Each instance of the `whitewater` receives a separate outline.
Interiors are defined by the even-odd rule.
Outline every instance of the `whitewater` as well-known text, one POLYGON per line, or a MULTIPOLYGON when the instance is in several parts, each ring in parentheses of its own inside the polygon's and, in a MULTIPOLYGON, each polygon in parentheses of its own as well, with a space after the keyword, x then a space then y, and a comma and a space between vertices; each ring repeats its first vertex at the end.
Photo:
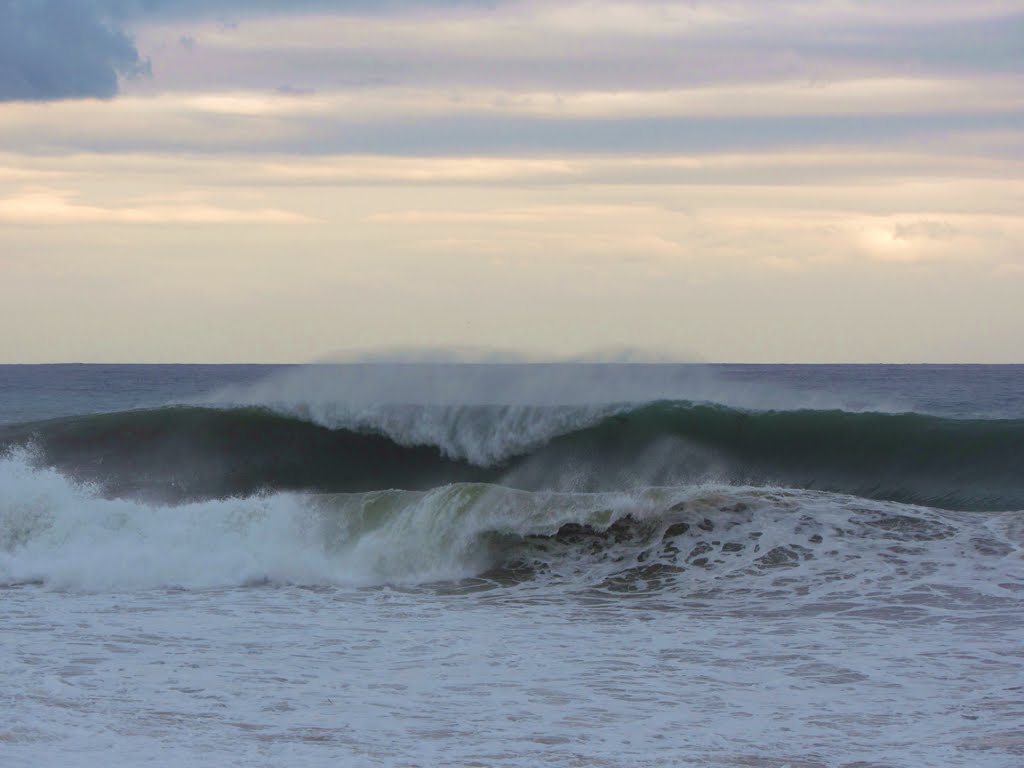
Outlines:
POLYGON ((1017 766, 1024 753, 1024 370, 1014 366, 373 365, 312 366, 0 366, 0 616, 2 620, 0 765, 700 766, 1017 766))

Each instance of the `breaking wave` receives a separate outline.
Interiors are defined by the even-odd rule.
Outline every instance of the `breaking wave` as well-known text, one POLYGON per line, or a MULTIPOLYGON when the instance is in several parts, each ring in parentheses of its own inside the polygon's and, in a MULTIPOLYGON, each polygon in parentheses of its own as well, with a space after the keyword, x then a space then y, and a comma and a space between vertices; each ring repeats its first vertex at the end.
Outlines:
POLYGON ((898 566, 904 581, 934 576, 935 569, 995 567, 1011 556, 1019 562, 1021 533, 1017 515, 982 516, 947 512, 813 491, 722 487, 652 488, 631 492, 597 493, 529 492, 485 484, 452 484, 425 491, 384 491, 327 495, 286 493, 169 505, 106 498, 52 470, 34 469, 26 456, 16 453, 0 462, 0 584, 10 587, 29 582, 73 590, 115 590, 149 588, 219 588, 263 583, 362 586, 387 584, 450 590, 561 584, 573 589, 642 593, 667 589, 779 589, 778 573, 801 573, 801 589, 834 581, 874 578, 898 566), (868 567, 875 560, 886 567, 868 567))
POLYGON ((1024 419, 972 420, 923 415, 821 410, 757 411, 681 401, 663 401, 641 404, 559 405, 378 405, 351 411, 347 418, 336 411, 329 426, 309 417, 259 408, 182 406, 73 417, 0 428, 0 450, 31 445, 37 465, 54 467, 76 479, 96 484, 105 495, 174 502, 220 498, 275 491, 360 492, 388 488, 422 490, 457 482, 496 483, 526 490, 604 491, 709 482, 738 485, 765 484, 839 492, 865 497, 965 510, 1024 509, 1024 419))

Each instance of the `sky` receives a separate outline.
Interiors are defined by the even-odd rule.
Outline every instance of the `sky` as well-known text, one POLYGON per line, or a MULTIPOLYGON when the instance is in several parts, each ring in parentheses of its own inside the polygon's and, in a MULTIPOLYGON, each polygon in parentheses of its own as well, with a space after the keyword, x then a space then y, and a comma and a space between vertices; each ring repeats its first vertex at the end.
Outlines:
POLYGON ((1024 0, 588 0, 408 0, 0 0, 0 362, 303 362, 385 348, 503 350, 533 359, 597 359, 626 349, 647 358, 716 362, 1024 362, 1024 0))

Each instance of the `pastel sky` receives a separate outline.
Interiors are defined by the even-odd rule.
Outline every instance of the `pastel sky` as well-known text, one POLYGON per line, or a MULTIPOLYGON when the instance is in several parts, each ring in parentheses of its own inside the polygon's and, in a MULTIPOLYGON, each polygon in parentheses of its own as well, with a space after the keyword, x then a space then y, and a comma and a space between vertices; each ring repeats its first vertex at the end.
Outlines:
POLYGON ((1024 362, 1024 0, 637 0, 539 1, 0 0, 0 362, 289 362, 384 347, 501 349, 547 358, 599 356, 627 348, 670 359, 753 362, 1024 362))

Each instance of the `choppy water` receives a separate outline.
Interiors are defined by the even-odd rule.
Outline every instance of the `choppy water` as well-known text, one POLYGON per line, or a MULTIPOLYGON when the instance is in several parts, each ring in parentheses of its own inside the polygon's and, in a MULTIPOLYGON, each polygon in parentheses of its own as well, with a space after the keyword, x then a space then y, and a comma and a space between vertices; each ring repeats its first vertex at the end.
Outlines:
POLYGON ((1024 516, 1016 504, 1024 475, 1024 369, 1013 367, 862 367, 478 366, 251 368, 79 367, 0 368, 6 454, 0 461, 1 761, 3 765, 194 765, 1017 766, 1024 760, 1024 516))

